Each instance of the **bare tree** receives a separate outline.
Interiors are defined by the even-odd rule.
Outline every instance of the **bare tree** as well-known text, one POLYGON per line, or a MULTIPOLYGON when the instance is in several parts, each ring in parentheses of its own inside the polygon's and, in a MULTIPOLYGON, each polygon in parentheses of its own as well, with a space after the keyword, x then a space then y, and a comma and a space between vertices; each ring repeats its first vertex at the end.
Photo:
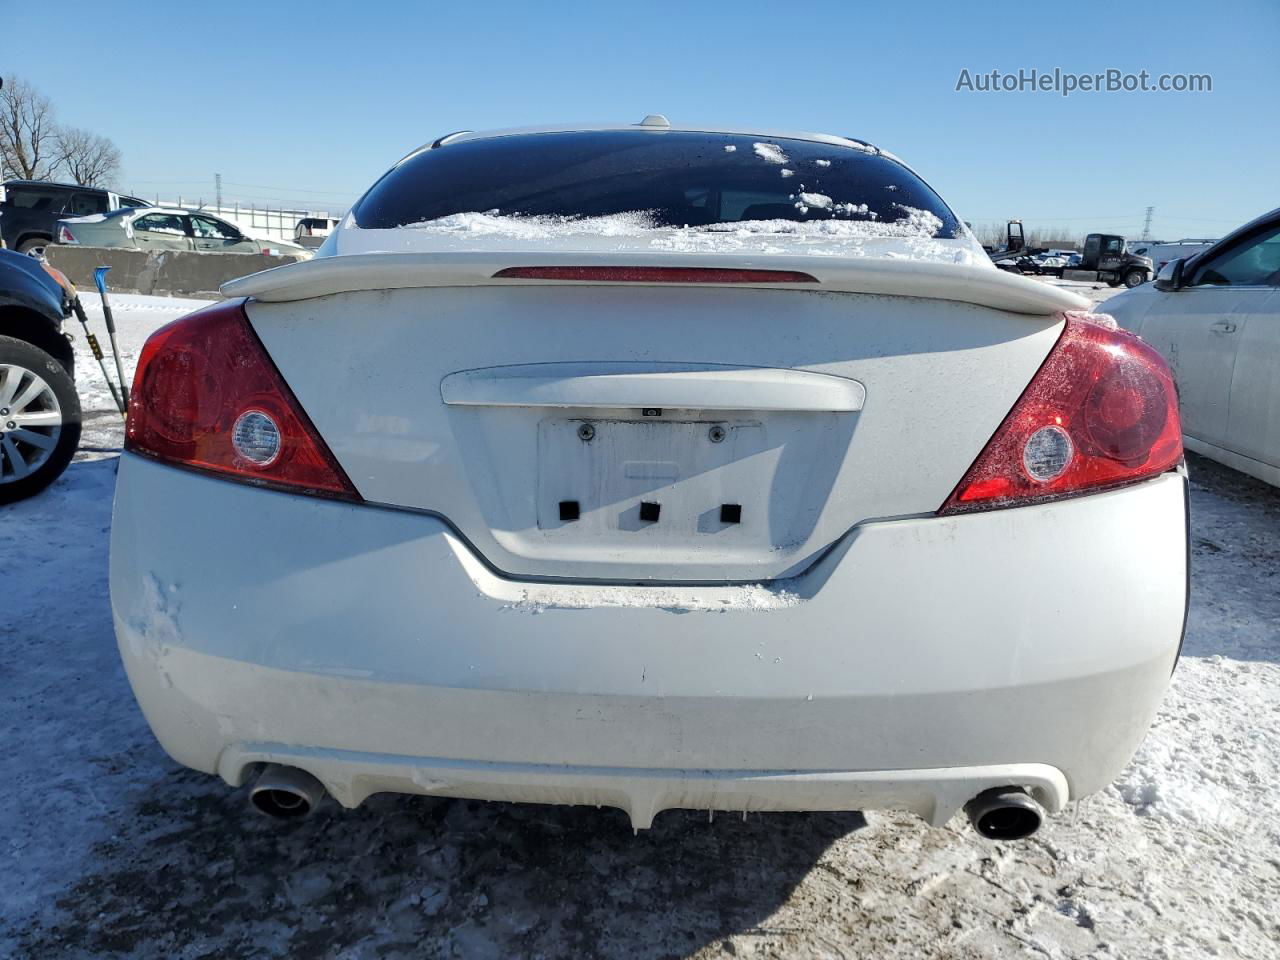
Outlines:
POLYGON ((1007 240, 1006 224, 1002 222, 986 222, 973 225, 973 230, 982 245, 989 247, 1003 247, 1007 240))
POLYGON ((1030 233, 1028 242, 1029 246, 1039 248, 1079 250, 1080 246, 1080 235, 1069 228, 1056 226, 1038 228, 1030 233))
POLYGON ((27 179, 46 179, 54 173, 61 159, 57 149, 57 129, 52 104, 30 84, 17 76, 6 77, 0 89, 0 167, 5 175, 27 179))
POLYGON ((98 186, 109 186, 119 174, 121 156, 119 150, 110 139, 79 128, 69 127, 59 127, 56 136, 57 150, 62 168, 76 184, 98 186))

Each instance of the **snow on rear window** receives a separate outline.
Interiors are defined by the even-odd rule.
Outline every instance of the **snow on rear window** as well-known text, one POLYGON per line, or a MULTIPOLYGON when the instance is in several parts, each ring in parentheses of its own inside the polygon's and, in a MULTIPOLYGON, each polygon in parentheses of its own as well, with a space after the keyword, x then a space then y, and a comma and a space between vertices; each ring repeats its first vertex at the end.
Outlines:
POLYGON ((503 215, 500 210, 454 214, 430 221, 410 225, 411 229, 451 234, 467 234, 475 236, 496 236, 520 239, 550 239, 560 237, 588 235, 595 236, 634 236, 655 227, 652 215, 644 210, 598 217, 572 217, 560 215, 503 215))
POLYGON ((513 135, 458 142, 413 154, 377 182, 352 210, 356 226, 368 230, 408 226, 474 234, 485 230, 531 237, 547 229, 604 235, 654 228, 698 229, 743 222, 817 222, 855 218, 866 222, 864 228, 883 236, 899 236, 895 223, 915 237, 932 224, 932 237, 948 240, 960 235, 958 221, 942 200, 907 168, 870 150, 787 138, 767 142, 737 135, 676 131, 660 134, 626 130, 513 135), (924 211, 930 218, 913 217, 907 210, 924 211))
POLYGON ((823 194, 816 193, 800 192, 796 198, 796 205, 802 212, 807 212, 809 208, 817 208, 826 210, 830 210, 834 206, 834 202, 831 197, 823 194))

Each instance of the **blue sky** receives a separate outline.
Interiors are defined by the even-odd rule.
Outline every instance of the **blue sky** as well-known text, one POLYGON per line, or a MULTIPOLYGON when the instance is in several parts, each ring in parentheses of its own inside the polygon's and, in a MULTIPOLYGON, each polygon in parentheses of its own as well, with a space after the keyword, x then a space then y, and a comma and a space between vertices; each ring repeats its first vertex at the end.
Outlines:
POLYGON ((1145 206, 1155 206, 1154 232, 1158 237, 1216 236, 1280 203, 1280 2, 1047 3, 1007 4, 810 2, 634 3, 272 3, 59 3, 55 20, 40 5, 5 0, 0 11, 0 72, 22 75, 52 97, 61 120, 111 136, 125 155, 121 187, 144 194, 212 199, 215 172, 222 172, 226 199, 342 209, 399 156, 444 132, 574 120, 639 120, 646 112, 665 112, 674 122, 833 132, 865 138, 905 158, 968 220, 982 222, 1020 216, 1030 226, 1140 233, 1145 206), (1107 70, 1212 74, 1213 93, 956 93, 960 71, 1055 69, 1082 74, 1107 70), (49 42, 53 23, 64 25, 64 41, 49 42))

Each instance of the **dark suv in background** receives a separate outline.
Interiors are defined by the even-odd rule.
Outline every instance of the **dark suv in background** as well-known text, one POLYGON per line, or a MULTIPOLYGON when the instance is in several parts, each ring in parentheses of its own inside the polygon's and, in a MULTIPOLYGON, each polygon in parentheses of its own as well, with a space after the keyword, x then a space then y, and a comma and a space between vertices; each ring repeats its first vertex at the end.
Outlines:
POLYGON ((77 293, 65 276, 42 261, 10 251, 0 250, 0 506, 38 493, 61 474, 74 456, 81 433, 81 412, 75 386, 72 346, 63 332, 63 322, 71 313, 77 293))
POLYGON ((0 238, 6 248, 22 253, 42 255, 46 245, 52 242, 57 221, 64 218, 92 215, 124 207, 147 206, 145 201, 94 187, 38 181, 10 180, 0 185, 0 238))

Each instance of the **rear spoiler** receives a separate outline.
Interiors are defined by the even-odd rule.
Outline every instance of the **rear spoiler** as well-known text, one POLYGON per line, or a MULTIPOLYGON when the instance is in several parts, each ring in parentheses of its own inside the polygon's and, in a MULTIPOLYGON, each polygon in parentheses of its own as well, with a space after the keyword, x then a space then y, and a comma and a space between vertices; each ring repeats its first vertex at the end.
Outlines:
POLYGON ((502 278, 494 275, 517 268, 616 267, 709 269, 740 271, 794 272, 812 276, 813 282, 734 282, 735 287, 745 286, 916 297, 968 303, 1023 314, 1039 316, 1090 309, 1090 301, 1064 289, 987 266, 882 258, 845 258, 780 255, 759 256, 653 253, 517 252, 374 253, 321 257, 262 271, 221 285, 223 297, 251 297, 264 302, 295 301, 354 291, 493 285, 593 284, 594 280, 502 278))

